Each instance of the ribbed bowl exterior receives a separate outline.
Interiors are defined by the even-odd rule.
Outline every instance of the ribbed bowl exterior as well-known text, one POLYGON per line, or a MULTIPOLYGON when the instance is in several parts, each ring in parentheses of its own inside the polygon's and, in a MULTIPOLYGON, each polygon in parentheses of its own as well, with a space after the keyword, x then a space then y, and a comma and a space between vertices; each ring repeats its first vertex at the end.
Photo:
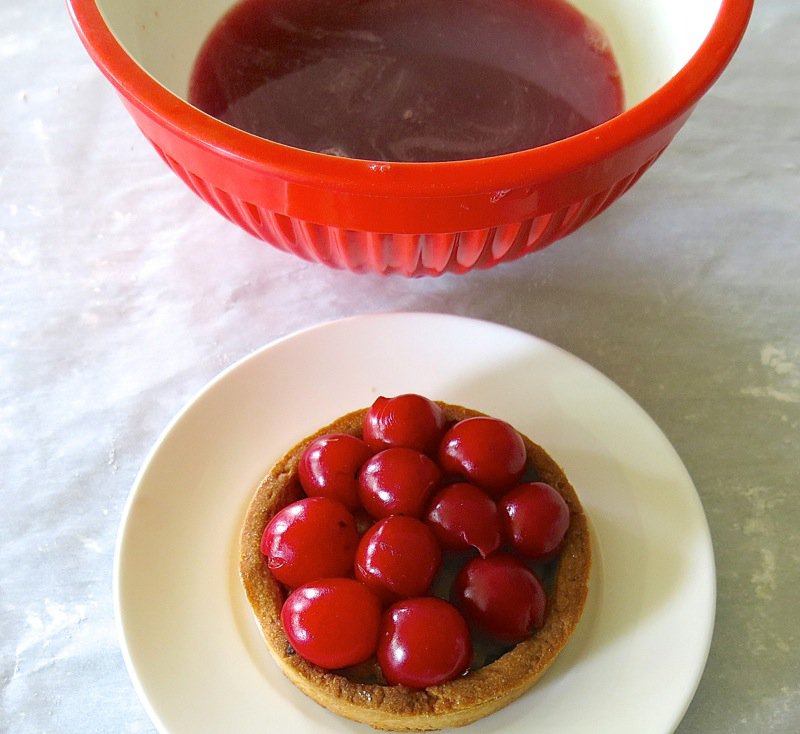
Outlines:
POLYGON ((431 234, 403 234, 353 230, 306 221, 265 209, 232 194, 195 175, 153 143, 160 156, 191 190, 226 218, 257 238, 285 252, 334 268, 360 273, 398 274, 409 277, 432 276, 490 268, 500 263, 514 260, 541 249, 576 230, 609 206, 630 188, 663 152, 663 148, 637 169, 607 189, 562 208, 514 223, 473 230, 431 234))

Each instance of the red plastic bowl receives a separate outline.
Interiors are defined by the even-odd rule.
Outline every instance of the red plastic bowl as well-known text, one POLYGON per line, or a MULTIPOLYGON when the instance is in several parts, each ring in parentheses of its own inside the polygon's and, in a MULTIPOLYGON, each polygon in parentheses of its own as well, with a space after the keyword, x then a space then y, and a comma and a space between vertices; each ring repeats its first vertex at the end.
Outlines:
MULTIPOLYGON (((174 90, 182 83, 166 76, 184 77, 207 29, 197 28, 200 16, 219 18, 234 0, 68 0, 75 27, 94 62, 117 90, 134 120, 172 170, 205 201, 251 234, 287 252, 340 269, 419 276, 486 268, 531 253, 576 230, 622 195, 660 155, 732 58, 748 23, 754 0, 617 0, 617 16, 606 26, 626 81, 627 74, 646 77, 627 110, 606 123, 568 139, 518 153, 466 161, 431 163, 380 163, 317 154, 281 145, 240 131, 192 107, 174 90), (150 62, 166 39, 175 44, 174 53, 162 53, 163 59, 182 56, 184 70, 150 62), (611 26, 621 28, 628 61, 617 51, 611 26), (192 26, 196 40, 182 38, 192 26), (657 49, 666 62, 654 61, 657 49), (627 17, 629 34, 623 35, 627 17)), ((610 4, 573 0, 588 15, 610 4)))

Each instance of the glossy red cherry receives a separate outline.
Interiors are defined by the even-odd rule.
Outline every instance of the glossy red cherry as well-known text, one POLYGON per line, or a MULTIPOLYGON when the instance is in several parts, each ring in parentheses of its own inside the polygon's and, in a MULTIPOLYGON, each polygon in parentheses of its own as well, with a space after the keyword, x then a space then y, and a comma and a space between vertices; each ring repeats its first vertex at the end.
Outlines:
POLYGON ((426 522, 444 548, 454 550, 477 549, 484 558, 499 548, 501 541, 500 520, 495 502, 486 492, 471 484, 459 482, 447 486, 437 491, 430 502, 425 517, 426 522))
POLYGON ((351 510, 357 509, 360 505, 358 494, 358 473, 362 465, 369 459, 373 452, 362 440, 353 435, 337 433, 324 435, 314 440, 302 454, 298 464, 298 474, 301 485, 308 496, 325 496, 340 501, 351 510))
POLYGON ((427 592, 441 564, 442 554, 433 532, 421 520, 401 515, 393 515, 377 522, 363 535, 356 552, 355 563, 355 575, 386 601, 404 597, 418 596, 427 592))
POLYGON ((474 558, 465 564, 455 578, 451 595, 452 601, 476 627, 491 637, 502 642, 514 644, 526 638, 536 629, 542 626, 546 607, 545 592, 539 579, 517 557, 500 553, 486 558, 474 558))
POLYGON ((323 497, 313 497, 299 500, 286 506, 275 515, 265 528, 261 542, 261 551, 266 557, 269 570, 278 581, 290 587, 295 587, 318 578, 333 576, 352 576, 352 567, 358 542, 358 536, 353 515, 338 501, 323 497))
POLYGON ((281 623, 290 643, 297 653, 310 662, 327 669, 336 669, 358 664, 370 658, 376 650, 381 618, 381 605, 377 596, 362 583, 353 579, 343 578, 330 578, 315 581, 297 588, 288 596, 281 609, 281 623))
POLYGON ((439 462, 444 472, 459 475, 485 489, 493 496, 497 496, 518 481, 525 469, 527 454, 524 443, 519 433, 508 423, 492 417, 478 416, 461 420, 450 428, 443 437, 439 451, 439 462))
POLYGON ((377 398, 365 415, 363 430, 364 441, 376 451, 391 447, 401 447, 412 448, 427 454, 435 454, 445 426, 445 421, 442 409, 438 404, 418 394, 404 394, 391 398, 381 397, 377 398))
POLYGON ((466 621, 453 605, 436 597, 418 597, 400 601, 388 608, 383 616, 377 650, 377 659, 382 672, 388 683, 420 689, 450 681, 466 672, 471 662, 472 651, 470 634, 466 621))
POLYGON ((570 514, 568 505, 559 492, 544 482, 533 482, 518 485, 503 496, 498 503, 504 536, 515 551, 530 559, 546 559, 558 551, 562 543, 570 522, 570 514))
POLYGON ((362 504, 369 514, 376 518, 386 517, 393 514, 399 514, 420 517, 430 496, 442 476, 435 462, 426 455, 413 449, 398 447, 384 450, 374 455, 364 464, 359 475, 359 496, 362 504))

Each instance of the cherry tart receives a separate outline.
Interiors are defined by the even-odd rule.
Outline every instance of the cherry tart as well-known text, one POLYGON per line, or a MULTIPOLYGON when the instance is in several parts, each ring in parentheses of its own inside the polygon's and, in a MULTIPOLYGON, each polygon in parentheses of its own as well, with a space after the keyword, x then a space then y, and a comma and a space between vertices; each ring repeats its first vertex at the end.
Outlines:
POLYGON ((242 583, 269 651, 286 676, 306 695, 332 712, 381 730, 424 731, 467 725, 500 709, 530 689, 556 658, 576 628, 587 598, 591 553, 587 521, 576 492, 556 462, 539 446, 507 424, 473 410, 413 395, 377 399, 372 406, 345 415, 298 443, 276 464, 260 484, 248 508, 241 535, 240 570, 242 583))

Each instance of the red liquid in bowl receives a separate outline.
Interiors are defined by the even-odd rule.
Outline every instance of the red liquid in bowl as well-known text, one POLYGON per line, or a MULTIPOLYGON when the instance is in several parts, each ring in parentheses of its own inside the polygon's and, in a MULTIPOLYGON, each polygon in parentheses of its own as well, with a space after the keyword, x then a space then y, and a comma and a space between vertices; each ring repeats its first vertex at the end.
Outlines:
POLYGON ((623 105, 619 71, 602 31, 563 0, 242 0, 216 25, 198 56, 190 84, 189 101, 209 114, 253 134, 297 148, 360 159, 390 161, 433 161, 466 159, 497 155, 539 146, 579 133, 620 113, 623 105))

